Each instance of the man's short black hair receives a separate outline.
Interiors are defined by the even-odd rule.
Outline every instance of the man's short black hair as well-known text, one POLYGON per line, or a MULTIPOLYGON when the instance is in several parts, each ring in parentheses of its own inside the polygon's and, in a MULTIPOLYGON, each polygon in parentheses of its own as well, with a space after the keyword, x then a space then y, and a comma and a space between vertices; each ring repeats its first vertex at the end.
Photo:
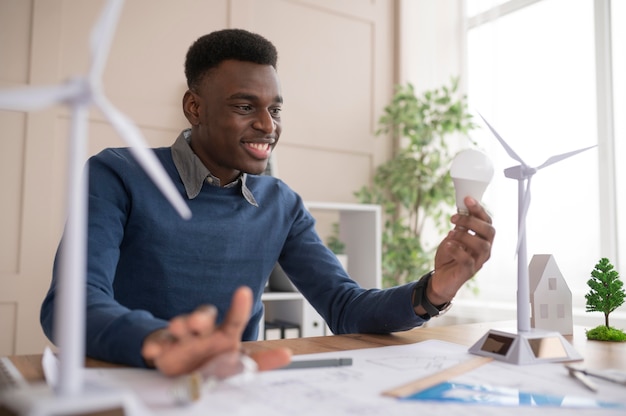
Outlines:
POLYGON ((277 50, 272 43, 260 35, 241 29, 225 29, 210 33, 199 38, 192 44, 187 53, 185 64, 185 73, 189 89, 196 87, 206 72, 218 66, 222 61, 232 59, 277 67, 277 50))

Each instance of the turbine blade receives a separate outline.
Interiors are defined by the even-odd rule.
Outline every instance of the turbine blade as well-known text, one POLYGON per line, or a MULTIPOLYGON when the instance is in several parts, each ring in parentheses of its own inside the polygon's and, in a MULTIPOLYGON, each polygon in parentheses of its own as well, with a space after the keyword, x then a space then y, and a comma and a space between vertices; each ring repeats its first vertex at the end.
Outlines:
POLYGON ((555 163, 575 155, 582 152, 586 151, 592 148, 597 147, 597 145, 593 145, 588 147, 577 150, 562 154, 550 157, 541 165, 536 168, 538 170, 555 163))
POLYGON ((483 114, 478 113, 488 127, 494 135, 496 138, 501 144, 509 155, 511 157, 519 162, 524 166, 526 167, 527 165, 522 159, 501 137, 496 131, 487 121, 482 115, 483 114))
POLYGON ((68 83, 60 85, 40 87, 33 87, 17 88, 0 91, 0 109, 19 111, 32 111, 41 109, 66 102, 79 94, 79 85, 76 83, 68 83))
POLYGON ((132 153, 137 160, 156 185, 183 219, 187 219, 191 217, 191 212, 188 206, 178 192, 165 170, 152 151, 148 149, 145 141, 140 131, 132 121, 119 111, 103 96, 94 96, 94 102, 118 133, 128 144, 132 153))
POLYGON ((109 0, 105 6, 96 24, 92 30, 90 39, 91 57, 91 66, 89 76, 90 80, 100 80, 105 66, 117 23, 123 6, 124 0, 109 0))
MULTIPOLYGON (((518 240, 517 242, 516 253, 518 253, 524 237, 526 233, 526 219, 530 204, 531 197, 530 188, 532 176, 531 174, 527 179, 526 186, 521 207, 518 232, 518 240)), ((595 147, 598 145, 594 145, 589 147, 554 156, 549 158, 541 165, 535 169, 538 170, 562 160, 595 147)))

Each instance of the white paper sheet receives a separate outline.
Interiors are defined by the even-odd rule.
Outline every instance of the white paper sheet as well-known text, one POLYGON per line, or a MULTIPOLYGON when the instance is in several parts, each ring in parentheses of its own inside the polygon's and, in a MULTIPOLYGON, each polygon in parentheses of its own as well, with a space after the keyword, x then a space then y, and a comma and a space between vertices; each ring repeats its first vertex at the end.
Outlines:
MULTIPOLYGON (((295 356, 294 360, 304 359, 349 357, 353 359, 353 366, 295 370, 279 370, 259 373, 249 382, 224 383, 204 394, 201 400, 189 406, 181 407, 168 404, 168 389, 174 382, 154 371, 131 369, 86 369, 86 375, 89 382, 112 383, 119 387, 128 386, 158 415, 196 415, 217 414, 240 415, 297 415, 301 416, 327 414, 338 415, 407 416, 427 409, 429 415, 500 415, 504 412, 513 415, 539 414, 544 415, 568 415, 572 413, 595 415, 605 414, 610 415, 624 414, 624 410, 559 408, 555 407, 507 407, 440 403, 428 401, 405 401, 382 396, 381 392, 439 371, 476 356, 467 353, 467 347, 441 341, 432 340, 416 344, 295 356)), ((477 385, 487 385, 518 388, 523 391, 595 399, 626 404, 626 388, 613 383, 595 380, 600 388, 598 393, 590 392, 579 382, 570 376, 562 364, 547 364, 520 366, 495 361, 454 379, 454 381, 477 385)))

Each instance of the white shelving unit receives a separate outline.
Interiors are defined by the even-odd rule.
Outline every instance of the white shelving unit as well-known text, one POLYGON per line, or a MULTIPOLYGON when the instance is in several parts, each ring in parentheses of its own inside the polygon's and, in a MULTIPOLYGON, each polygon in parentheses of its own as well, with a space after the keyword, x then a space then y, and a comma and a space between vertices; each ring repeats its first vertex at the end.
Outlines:
MULTIPOLYGON (((348 274, 364 288, 381 288, 382 275, 381 264, 381 208, 377 205, 317 202, 305 202, 305 205, 314 216, 318 213, 337 213, 339 218, 340 239, 345 243, 348 260, 348 274)), ((280 319, 300 324, 302 337, 318 336, 330 334, 324 321, 299 292, 265 292, 262 297, 265 308, 265 319, 262 319, 259 334, 259 340, 264 338, 264 320, 270 320, 280 319)))

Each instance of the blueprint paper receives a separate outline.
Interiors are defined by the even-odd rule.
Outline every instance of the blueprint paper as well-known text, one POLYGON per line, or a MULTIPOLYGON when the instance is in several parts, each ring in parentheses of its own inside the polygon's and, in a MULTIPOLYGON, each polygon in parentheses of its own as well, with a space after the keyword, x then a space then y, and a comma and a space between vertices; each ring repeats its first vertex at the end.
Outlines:
MULTIPOLYGON (((295 360, 349 357, 353 359, 353 366, 260 372, 249 382, 225 382, 206 392, 198 402, 185 407, 170 405, 166 399, 168 383, 173 381, 153 371, 130 369, 86 369, 88 380, 96 383, 110 382, 119 387, 130 387, 158 415, 196 415, 217 414, 240 415, 295 415, 304 416, 324 414, 341 415, 402 416, 427 409, 429 416, 501 415, 504 408, 492 405, 441 403, 429 401, 403 400, 382 396, 380 392, 391 389, 476 357, 467 352, 467 347, 442 341, 431 340, 415 344, 293 356, 295 360)), ((472 385, 486 385, 559 396, 565 395, 626 404, 626 391, 623 386, 597 379, 599 393, 592 393, 571 376, 561 363, 521 366, 495 361, 456 378, 450 381, 472 385)), ((507 415, 571 415, 572 408, 515 406, 506 408, 507 415)), ((624 409, 575 409, 577 415, 624 415, 624 409)))

